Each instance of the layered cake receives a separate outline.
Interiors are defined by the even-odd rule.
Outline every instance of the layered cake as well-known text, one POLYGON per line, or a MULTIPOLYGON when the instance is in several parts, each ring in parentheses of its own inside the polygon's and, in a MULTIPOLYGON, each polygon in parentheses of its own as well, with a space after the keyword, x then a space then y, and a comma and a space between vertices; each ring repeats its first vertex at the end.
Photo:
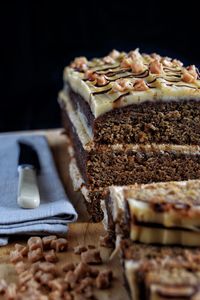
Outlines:
POLYGON ((190 181, 155 183, 143 185, 136 184, 132 186, 118 187, 110 187, 110 195, 107 200, 108 227, 118 236, 124 238, 128 238, 134 241, 150 244, 177 245, 196 246, 200 246, 200 180, 188 180, 190 181))
POLYGON ((128 53, 113 50, 108 56, 98 59, 88 60, 84 57, 76 58, 64 72, 64 87, 59 96, 59 102, 62 109, 64 125, 69 136, 74 150, 74 163, 77 167, 88 195, 95 195, 95 210, 93 206, 93 201, 89 199, 88 203, 94 219, 97 220, 102 213, 100 209, 100 200, 104 197, 106 188, 111 185, 127 185, 135 183, 144 183, 175 180, 183 180, 200 178, 200 110, 199 106, 200 94, 200 83, 198 70, 194 65, 185 68, 179 60, 162 57, 156 54, 141 54, 137 49, 128 53))
POLYGON ((121 244, 121 248, 123 257, 125 276, 132 300, 136 300, 145 299, 149 300, 186 299, 195 300, 200 299, 200 248, 196 249, 175 247, 155 246, 133 243, 125 240, 121 244))

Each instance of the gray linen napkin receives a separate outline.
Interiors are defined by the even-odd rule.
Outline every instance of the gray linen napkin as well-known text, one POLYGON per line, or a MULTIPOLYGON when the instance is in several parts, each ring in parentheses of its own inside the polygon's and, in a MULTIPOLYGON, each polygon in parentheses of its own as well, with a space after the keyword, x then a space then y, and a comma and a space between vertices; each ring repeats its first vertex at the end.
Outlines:
POLYGON ((24 135, 24 136, 12 134, 5 134, 0 137, 0 246, 7 244, 10 236, 16 234, 38 234, 42 235, 55 233, 56 234, 62 234, 66 233, 68 228, 67 225, 70 222, 76 221, 77 215, 72 205, 68 200, 56 170, 54 163, 46 138, 38 135, 32 136, 24 135), (18 171, 17 170, 19 149, 18 146, 18 140, 22 140, 34 146, 38 153, 40 159, 41 169, 40 175, 38 177, 39 188, 41 199, 41 203, 39 207, 35 209, 22 209, 17 204, 18 171))

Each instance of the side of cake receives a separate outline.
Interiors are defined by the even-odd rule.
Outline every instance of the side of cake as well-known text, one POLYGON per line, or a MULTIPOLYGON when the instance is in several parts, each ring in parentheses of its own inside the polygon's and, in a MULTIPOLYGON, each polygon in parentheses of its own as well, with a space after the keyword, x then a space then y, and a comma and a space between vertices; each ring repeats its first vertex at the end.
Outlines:
POLYGON ((200 261, 200 249, 183 248, 179 247, 153 246, 135 243, 124 240, 121 244, 121 249, 124 262, 124 272, 126 281, 129 289, 130 295, 132 300, 147 299, 155 300, 174 299, 199 299, 200 293, 199 294, 200 278, 200 269, 199 265, 200 261))
POLYGON ((94 59, 89 61, 84 57, 76 58, 69 67, 66 67, 64 73, 64 93, 69 96, 73 108, 77 113, 79 118, 83 120, 85 127, 91 134, 95 143, 105 144, 126 143, 148 143, 199 144, 200 132, 200 110, 199 106, 200 94, 200 89, 199 71, 194 65, 186 67, 178 60, 166 57, 162 57, 157 54, 141 54, 137 49, 128 53, 113 50, 107 57, 99 59, 94 59))
POLYGON ((93 195, 101 195, 95 198, 95 211, 102 215, 100 204, 102 197, 101 191, 112 185, 124 186, 136 183, 143 184, 153 182, 195 179, 200 178, 200 111, 199 107, 200 89, 199 70, 194 66, 184 67, 180 61, 166 57, 162 57, 156 54, 141 54, 137 49, 127 53, 114 50, 106 57, 89 60, 83 57, 75 59, 64 71, 64 88, 59 94, 59 101, 62 111, 64 126, 74 149, 74 159, 85 187, 88 191, 87 196, 92 200, 85 203, 92 203, 93 195))
POLYGON ((199 229, 200 225, 200 180, 189 180, 191 181, 155 183, 143 185, 135 185, 128 187, 109 187, 110 195, 107 200, 107 208, 110 219, 109 223, 115 228, 116 234, 129 239, 149 244, 179 245, 194 246, 200 246, 200 233, 199 229))

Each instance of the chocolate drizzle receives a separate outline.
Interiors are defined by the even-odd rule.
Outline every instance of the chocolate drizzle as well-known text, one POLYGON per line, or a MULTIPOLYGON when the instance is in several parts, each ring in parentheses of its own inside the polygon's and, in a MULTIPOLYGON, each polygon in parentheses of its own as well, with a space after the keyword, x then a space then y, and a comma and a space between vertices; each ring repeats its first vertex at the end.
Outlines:
POLYGON ((92 93, 92 95, 102 94, 106 93, 112 89, 113 88, 109 88, 109 89, 98 91, 92 93))
POLYGON ((128 93, 125 93, 116 98, 113 102, 114 103, 119 100, 123 97, 128 95, 129 93, 130 95, 130 92, 126 92, 128 93))

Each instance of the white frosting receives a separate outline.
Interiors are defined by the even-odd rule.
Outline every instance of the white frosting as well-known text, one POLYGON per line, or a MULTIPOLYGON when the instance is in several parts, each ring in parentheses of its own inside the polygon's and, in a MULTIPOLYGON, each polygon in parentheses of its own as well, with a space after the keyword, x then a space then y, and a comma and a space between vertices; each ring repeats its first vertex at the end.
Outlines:
MULTIPOLYGON (((196 228, 200 226, 200 206, 194 206, 194 207, 190 209, 190 213, 195 213, 192 217, 189 215, 180 212, 180 210, 174 210, 172 209, 168 211, 161 213, 163 212, 155 212, 151 207, 150 203, 143 202, 135 199, 126 199, 128 200, 131 218, 133 221, 136 216, 137 221, 147 223, 152 223, 161 224, 166 227, 176 227, 188 229, 200 232, 200 229, 196 228)), ((179 199, 176 200, 180 203, 179 199)))
POLYGON ((109 188, 110 195, 111 201, 111 208, 112 212, 113 220, 116 221, 124 211, 125 207, 124 208, 125 201, 123 191, 124 188, 119 186, 112 186, 110 187, 109 188))
MULTIPOLYGON (((169 79, 174 79, 174 76, 168 77, 164 77, 160 78, 159 75, 151 74, 145 79, 148 83, 155 79, 154 88, 150 88, 145 91, 132 91, 127 95, 122 98, 118 104, 118 107, 122 107, 133 104, 138 104, 147 101, 175 101, 193 99, 200 100, 200 82, 198 79, 195 84, 189 84, 182 81, 178 82, 176 87, 176 83, 170 86, 169 87, 170 82, 169 79)), ((92 82, 83 80, 84 76, 83 74, 67 66, 64 71, 64 81, 68 83, 74 91, 81 95, 84 99, 89 105, 92 112, 95 118, 113 109, 113 104, 117 98, 121 96, 125 92, 108 92, 101 94, 94 94, 92 93, 112 88, 114 81, 110 82, 106 87, 95 87, 92 82)), ((123 76, 130 75, 130 71, 126 73, 123 73, 123 76)), ((120 74, 116 76, 116 79, 120 77, 120 74)), ((113 68, 113 65, 109 66, 113 68)))
POLYGON ((135 224, 131 224, 131 228, 130 235, 131 240, 149 244, 158 244, 169 245, 176 244, 174 245, 194 246, 200 246, 200 233, 198 232, 190 231, 186 231, 181 229, 177 230, 162 228, 149 227, 137 226, 135 224))
POLYGON ((140 300, 139 297, 139 293, 137 281, 137 277, 136 273, 139 269, 140 265, 139 262, 138 262, 131 260, 125 260, 124 265, 126 279, 127 279, 131 294, 131 299, 134 300, 140 300))

